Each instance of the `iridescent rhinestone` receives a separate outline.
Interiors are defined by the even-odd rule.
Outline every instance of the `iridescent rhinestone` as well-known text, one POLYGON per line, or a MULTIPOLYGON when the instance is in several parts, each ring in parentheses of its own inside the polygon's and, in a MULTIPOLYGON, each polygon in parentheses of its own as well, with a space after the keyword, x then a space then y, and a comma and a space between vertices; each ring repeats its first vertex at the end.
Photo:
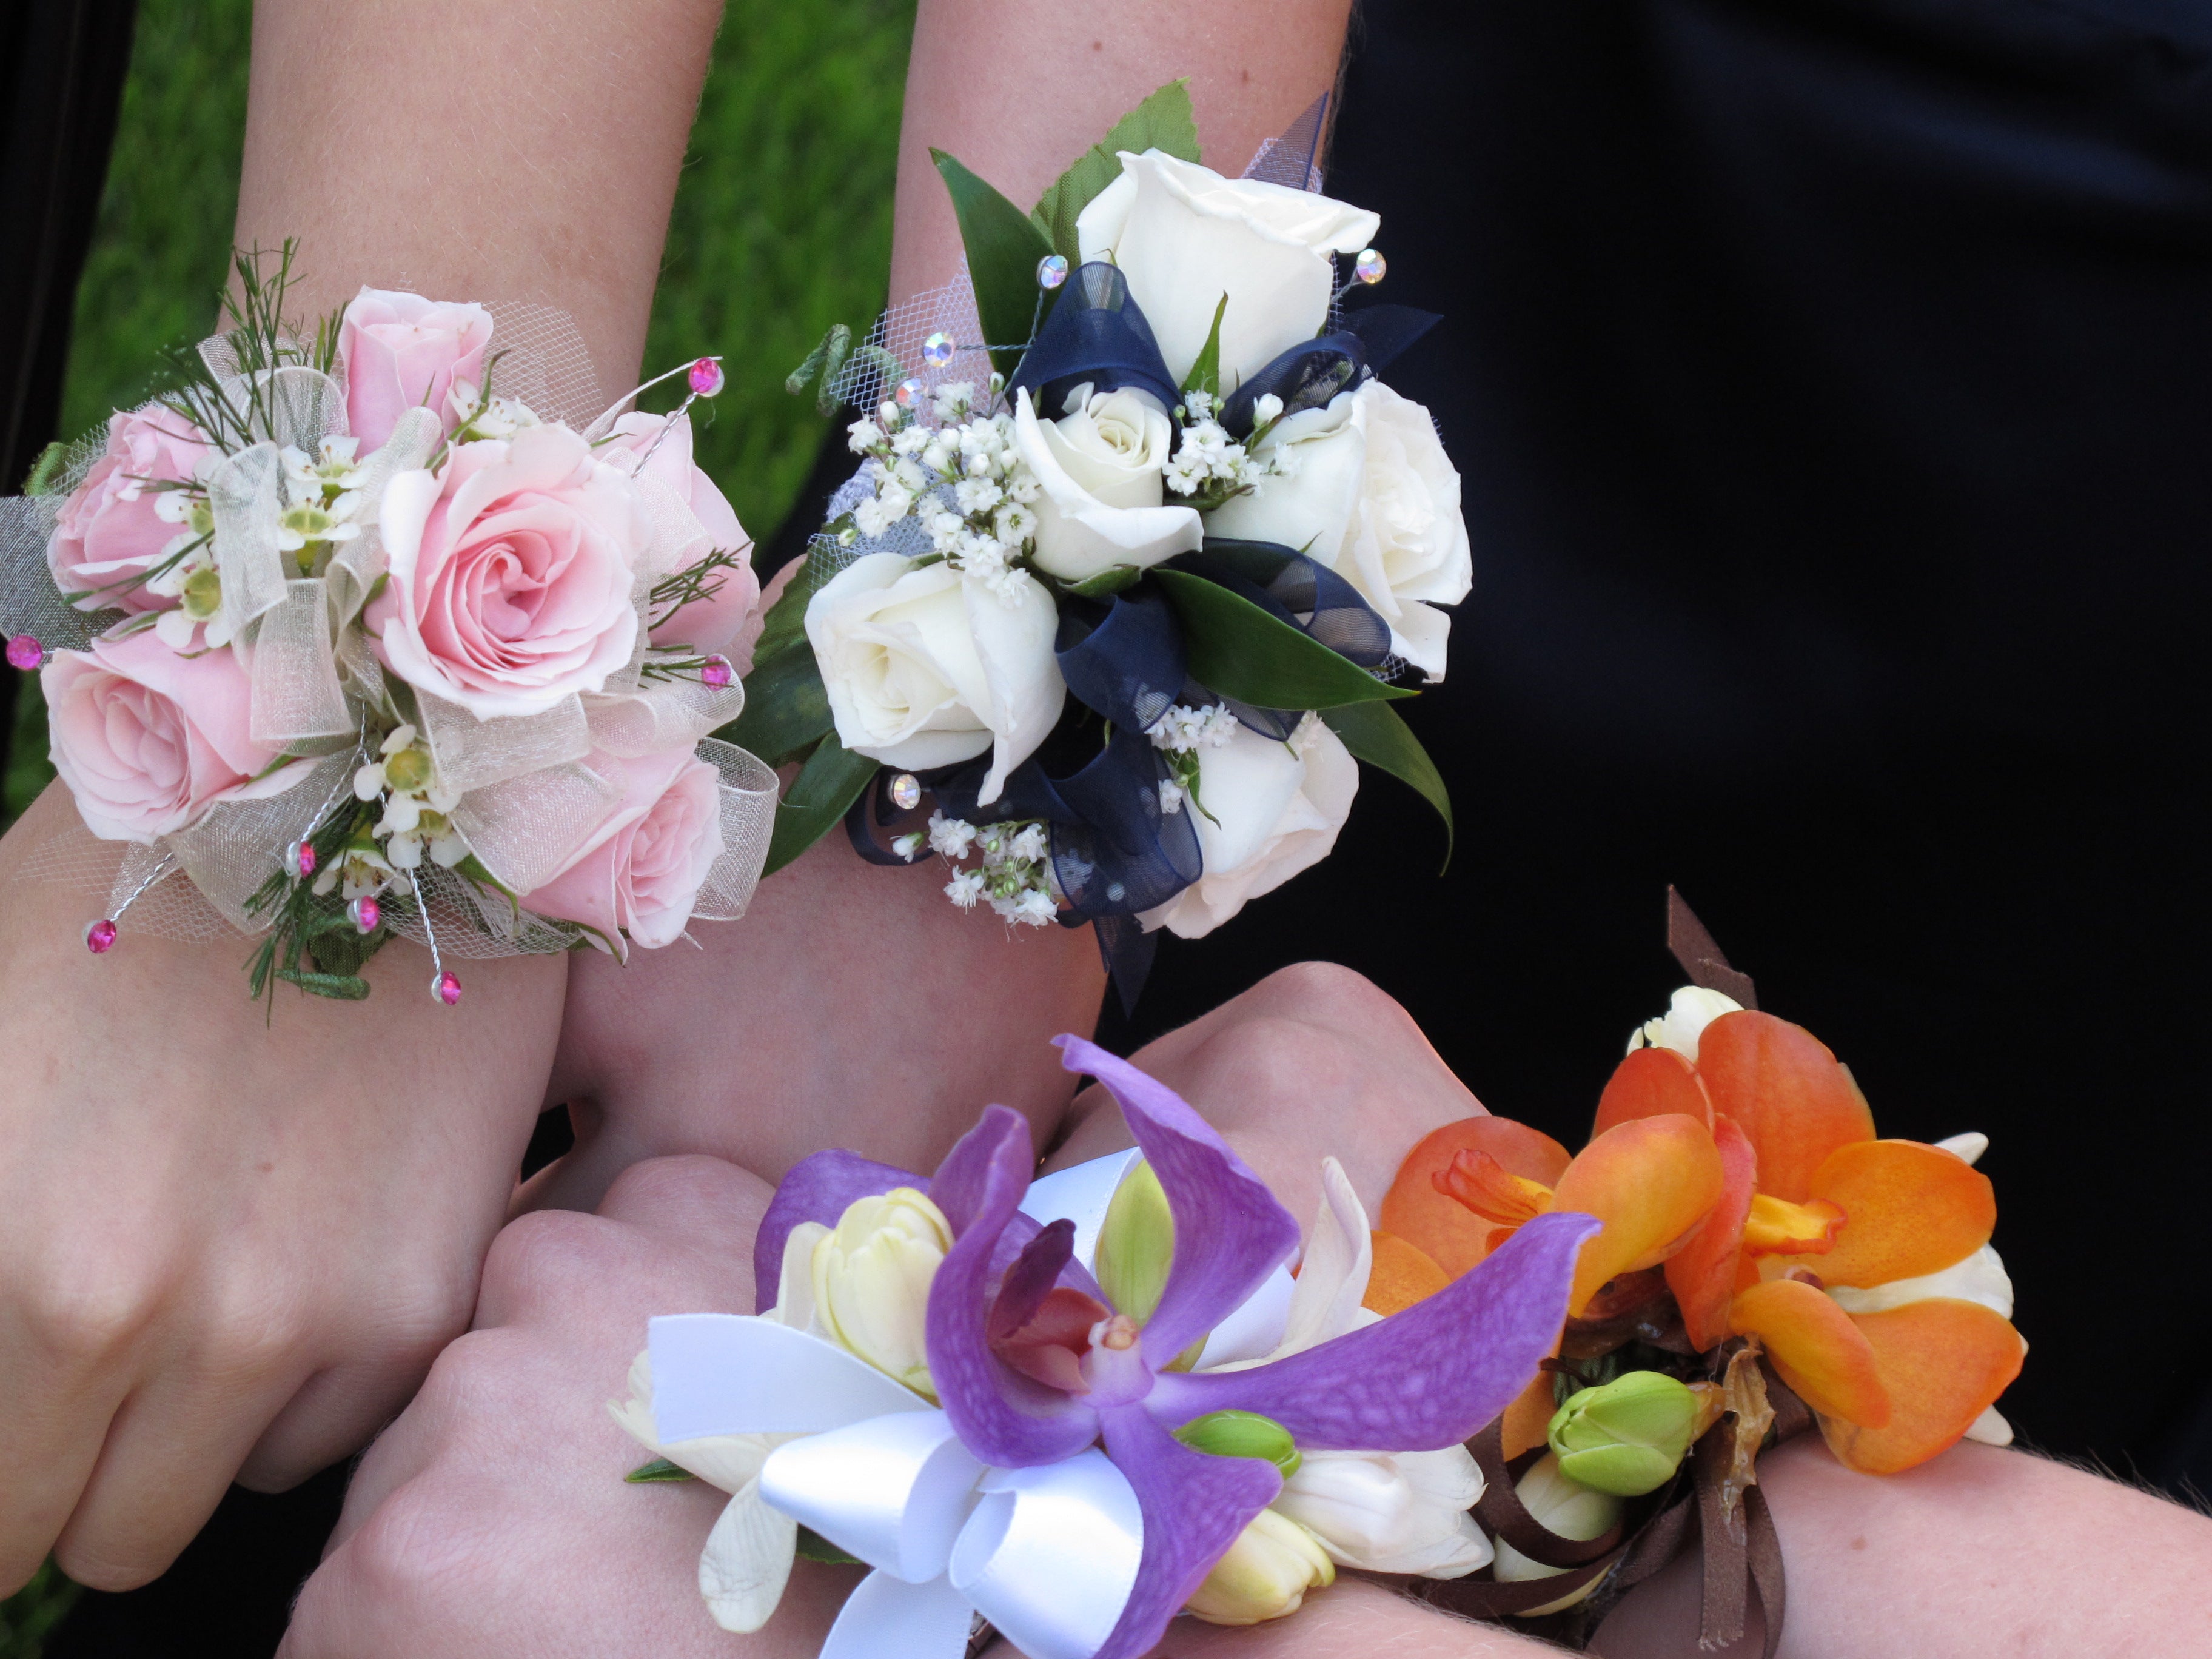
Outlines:
POLYGON ((1354 273, 1356 279, 1362 283, 1370 285, 1381 283, 1387 272, 1387 260, 1377 249, 1369 247, 1359 252, 1355 258, 1354 273))
POLYGON ((296 881, 313 875, 317 866, 317 856, 312 843, 303 839, 295 841, 287 845, 283 854, 283 864, 289 878, 296 881))
POLYGON ((935 332, 927 337, 923 343, 922 353, 925 363, 931 368, 942 368, 949 363, 955 354, 956 347, 951 337, 942 332, 935 332))
POLYGON ((100 919, 88 925, 85 930, 84 939, 88 950, 94 954, 105 954, 114 945, 118 933, 118 926, 113 919, 100 919))
POLYGON ((920 406, 925 400, 927 388, 920 379, 909 378, 901 382, 895 391, 893 402, 899 410, 911 410, 920 406))
POLYGON ((41 642, 28 633, 14 636, 8 641, 5 655, 9 665, 21 671, 30 672, 40 668, 45 659, 46 653, 41 642))
POLYGON ((700 670, 702 682, 709 688, 718 690, 726 688, 731 684, 734 678, 733 667, 727 659, 718 654, 706 659, 700 670))
POLYGON ((429 986, 429 994, 433 1000, 448 1007, 457 1005, 461 996, 461 985, 458 975, 451 970, 444 970, 434 975, 429 986))
POLYGON ((375 931, 380 921, 380 905, 374 894, 363 894, 349 902, 347 914, 359 933, 365 935, 375 931))
POLYGON ((1066 282, 1069 270, 1069 264, 1065 256, 1055 253, 1041 258, 1036 268, 1036 282, 1041 289, 1055 290, 1066 282))
POLYGON ((900 773, 890 780, 888 791, 890 800, 901 811, 911 811, 921 804, 922 791, 919 780, 911 773, 900 773))
POLYGON ((711 398, 718 395, 724 387, 726 381, 719 360, 709 357, 702 357, 690 365, 688 374, 688 383, 692 392, 696 396, 711 398))

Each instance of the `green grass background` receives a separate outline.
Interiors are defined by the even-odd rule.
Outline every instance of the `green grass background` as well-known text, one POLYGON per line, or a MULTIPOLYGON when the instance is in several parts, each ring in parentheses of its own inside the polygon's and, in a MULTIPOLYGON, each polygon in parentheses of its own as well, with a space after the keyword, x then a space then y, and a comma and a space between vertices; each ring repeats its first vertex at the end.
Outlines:
MULTIPOLYGON (((808 401, 784 394, 781 382, 834 321, 864 327, 881 306, 887 279, 890 198, 914 0, 730 0, 685 161, 648 335, 648 373, 708 352, 723 353, 729 386, 700 423, 699 457, 757 538, 774 533, 804 480, 825 423, 808 401)), ((251 0, 143 0, 95 242, 78 293, 61 435, 74 438, 143 397, 162 346, 195 341, 210 331, 228 256, 245 115, 251 0)), ((5 811, 11 819, 52 776, 34 677, 24 685, 5 783, 5 811)))
MULTIPOLYGON (((890 202, 913 0, 730 0, 687 155, 648 336, 648 372, 708 351, 723 353, 729 385, 700 426, 699 458, 757 538, 772 534, 802 484, 825 423, 807 400, 785 395, 781 382, 833 321, 864 325, 881 306, 887 279, 890 202)), ((251 0, 143 0, 95 242, 78 293, 62 433, 72 438, 143 397, 162 346, 195 341, 210 331, 229 248, 245 117, 251 0)), ((7 816, 21 811, 52 776, 35 677, 24 677, 4 790, 7 816)), ((37 1659, 42 1631, 72 1588, 54 1573, 0 1607, 0 1659, 37 1659)))

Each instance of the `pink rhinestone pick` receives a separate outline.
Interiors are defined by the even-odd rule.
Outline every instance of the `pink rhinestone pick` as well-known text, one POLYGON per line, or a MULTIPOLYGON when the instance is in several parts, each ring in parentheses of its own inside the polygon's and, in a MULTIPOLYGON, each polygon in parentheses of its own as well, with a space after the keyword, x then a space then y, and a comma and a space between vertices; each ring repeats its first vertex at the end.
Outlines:
POLYGON ((688 383, 692 392, 696 396, 711 398, 718 395, 724 388, 726 382, 724 373, 719 362, 712 357, 701 357, 690 366, 688 374, 688 383))
POLYGON ((731 684, 734 678, 732 665, 724 657, 718 655, 707 659, 701 667, 701 678, 703 684, 711 689, 722 690, 731 684))
POLYGON ((106 954, 115 944, 118 932, 116 921, 112 919, 100 919, 88 925, 85 930, 84 938, 87 949, 94 955, 106 954))
POLYGON ((41 666, 46 653, 40 641, 32 635, 21 634, 9 639, 5 653, 9 665, 24 672, 34 671, 41 666))
POLYGON ((461 985, 458 975, 451 970, 445 970, 434 976, 430 985, 430 994, 433 1000, 448 1006, 456 1006, 461 998, 461 985))

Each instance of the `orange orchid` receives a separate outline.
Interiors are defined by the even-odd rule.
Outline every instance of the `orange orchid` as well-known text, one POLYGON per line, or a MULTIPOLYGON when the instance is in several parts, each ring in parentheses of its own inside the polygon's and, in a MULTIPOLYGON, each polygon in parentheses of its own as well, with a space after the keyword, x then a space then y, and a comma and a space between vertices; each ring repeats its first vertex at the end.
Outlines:
POLYGON ((1894 1473, 1929 1459, 1994 1415, 1993 1402, 2018 1372, 2026 1347, 2009 1322, 2011 1289, 1989 1241, 1996 1221, 1993 1190, 1964 1151, 1876 1138, 1870 1110, 1845 1068, 1806 1030, 1703 990, 1678 992, 1668 1016, 1645 1027, 1602 1092, 1589 1145, 1571 1160, 1550 1138, 1498 1118, 1470 1119, 1433 1133, 1410 1154, 1382 1209, 1384 1228, 1449 1275, 1464 1272, 1528 1218, 1550 1208, 1585 1210, 1607 1224, 1583 1249, 1571 1308, 1579 1316, 1615 1276, 1661 1267, 1691 1343, 1702 1352, 1732 1335, 1758 1335, 1779 1375, 1808 1401, 1838 1458, 1868 1473, 1894 1473))

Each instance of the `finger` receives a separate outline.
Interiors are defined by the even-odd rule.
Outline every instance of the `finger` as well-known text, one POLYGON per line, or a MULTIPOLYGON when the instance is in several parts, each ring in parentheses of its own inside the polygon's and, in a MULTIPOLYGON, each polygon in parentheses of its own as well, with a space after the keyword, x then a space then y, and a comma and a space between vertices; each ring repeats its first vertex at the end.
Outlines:
POLYGON ((147 1583, 166 1570, 211 1515, 264 1428, 303 1380, 300 1369, 272 1370, 264 1352, 233 1350, 218 1358, 198 1353, 163 1366, 116 1412, 79 1502, 54 1546, 56 1562, 72 1579, 103 1589, 128 1589, 147 1583))

